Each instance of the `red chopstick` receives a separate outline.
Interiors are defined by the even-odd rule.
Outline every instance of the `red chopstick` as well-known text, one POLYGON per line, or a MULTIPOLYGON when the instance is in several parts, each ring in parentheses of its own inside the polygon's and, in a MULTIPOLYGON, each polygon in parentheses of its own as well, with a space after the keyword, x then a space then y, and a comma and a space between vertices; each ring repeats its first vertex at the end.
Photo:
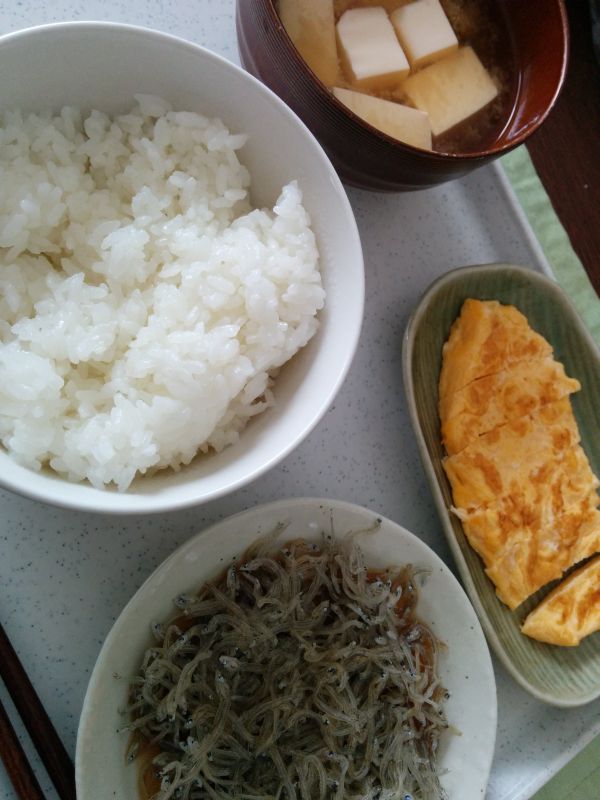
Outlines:
MULTIPOLYGON (((61 800, 76 800, 74 770, 73 763, 48 716, 4 630, 0 624, 0 674, 14 703, 16 708, 53 783, 61 800)), ((33 800, 44 797, 40 791, 38 795, 32 793, 25 796, 33 800)), ((14 755, 14 748, 8 748, 14 755)), ((4 752, 1 753, 4 761, 4 752)))
POLYGON ((0 701, 0 755, 10 779, 20 800, 45 800, 43 793, 24 752, 22 747, 3 706, 0 701))

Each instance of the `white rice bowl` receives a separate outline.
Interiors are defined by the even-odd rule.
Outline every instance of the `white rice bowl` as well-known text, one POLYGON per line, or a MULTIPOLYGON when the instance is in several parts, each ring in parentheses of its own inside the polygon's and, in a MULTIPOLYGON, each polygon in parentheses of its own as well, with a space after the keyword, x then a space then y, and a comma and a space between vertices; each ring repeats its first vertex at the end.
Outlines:
POLYGON ((188 464, 198 451, 219 450, 236 442, 248 419, 273 404, 269 375, 288 360, 317 332, 317 314, 324 302, 315 238, 296 181, 284 186, 273 211, 252 209, 249 200, 250 175, 235 154, 247 137, 230 133, 221 121, 185 111, 177 112, 157 96, 138 95, 132 112, 112 118, 96 110, 86 115, 65 106, 57 117, 7 112, 0 116, 0 185, 13 187, 0 195, 0 437, 6 450, 23 465, 38 470, 45 464, 72 481, 87 479, 98 488, 110 483, 125 491, 137 473, 188 464))
MULTIPOLYGON (((147 443, 133 438, 125 407, 135 416, 149 404, 144 377, 132 378, 138 396, 114 402, 131 364, 124 358, 121 373, 113 375, 112 402, 98 394, 96 367, 84 377, 85 362, 72 363, 78 382, 70 375, 70 385, 79 391, 81 415, 91 413, 101 399, 104 428, 119 426, 124 435, 107 437, 108 446, 97 447, 98 472, 94 480, 68 479, 47 465, 38 470, 34 461, 64 457, 45 421, 48 415, 60 416, 65 375, 52 368, 70 361, 59 349, 51 321, 51 305, 42 306, 46 327, 35 344, 24 337, 36 338, 35 326, 12 333, 15 315, 22 302, 29 304, 30 313, 45 293, 48 300, 57 300, 34 267, 41 254, 10 255, 21 264, 0 291, 3 344, 29 352, 24 359, 8 359, 11 376, 2 378, 2 389, 11 394, 10 434, 3 427, 0 436, 11 438, 22 452, 18 460, 0 443, 0 486, 34 499, 74 509, 104 513, 144 514, 169 511, 204 503, 240 488, 275 466, 307 436, 329 408, 349 369, 360 332, 364 299, 364 273, 360 241, 352 210, 338 176, 315 138, 280 99, 239 67, 199 46, 160 32, 109 22, 55 23, 0 36, 0 113, 21 108, 24 118, 51 108, 54 117, 65 107, 97 110, 114 118, 129 114, 136 94, 159 96, 176 108, 221 120, 234 137, 229 143, 238 146, 244 133, 247 142, 235 152, 252 177, 250 207, 265 210, 282 235, 287 210, 299 203, 294 187, 296 182, 316 240, 325 305, 317 313, 317 333, 280 369, 271 370, 273 382, 261 396, 250 378, 248 396, 256 392, 255 402, 231 405, 232 419, 219 418, 209 449, 179 469, 158 468, 158 461, 136 477, 126 491, 118 491, 116 483, 101 483, 104 458, 122 487, 130 478, 129 453, 120 475, 119 452, 133 446, 151 462, 147 443), (25 404, 41 415, 25 425, 16 423, 25 404), (236 441, 216 452, 217 440, 225 428, 236 441), (258 411, 263 404, 270 406, 247 421, 246 413, 258 411), (14 396, 20 381, 24 396, 14 396), (50 372, 39 365, 50 363, 50 372), (278 201, 285 186, 284 202, 278 201)), ((120 248, 148 249, 141 232, 121 240, 123 225, 99 231, 108 248, 86 233, 83 258, 100 263, 110 272, 119 263, 117 279, 82 267, 88 292, 88 303, 81 304, 76 280, 62 287, 61 308, 64 315, 70 298, 68 321, 76 330, 75 345, 81 358, 112 336, 116 348, 144 310, 137 294, 114 334, 114 303, 123 306, 125 300, 96 294, 103 283, 109 288, 129 275, 129 295, 147 288, 120 248), (81 335, 80 322, 94 306, 96 339, 81 335)), ((178 341, 178 357, 160 358, 161 341, 173 332, 164 331, 148 350, 168 380, 186 395, 191 363, 202 360, 188 342, 178 341)), ((22 219, 12 228, 0 230, 11 246, 1 245, 3 262, 21 232, 41 246, 50 237, 42 225, 24 224, 22 219)), ((190 449, 188 421, 172 413, 161 434, 171 448, 190 449)), ((44 186, 32 197, 46 215, 62 213, 44 186)), ((246 201, 230 195, 238 216, 244 217, 246 201)), ((84 471, 90 467, 74 456, 68 470, 84 471)), ((299 321, 293 334, 299 342, 310 335, 299 321)), ((81 429, 74 414, 62 428, 81 429)), ((218 222, 231 211, 211 208, 218 222)), ((95 428, 87 428, 92 445, 99 444, 95 428)), ((181 253, 170 253, 173 261, 186 258, 184 240, 181 253)), ((218 343, 223 353, 231 345, 228 336, 218 343)), ((94 207, 94 213, 106 213, 106 200, 94 207)), ((166 390, 161 384, 157 404, 165 403, 166 390)), ((298 296, 285 308, 305 304, 298 296)), ((35 211, 26 205, 17 215, 35 211)), ((216 297, 224 287, 211 287, 216 297)), ((60 277, 56 264, 52 263, 52 272, 60 277)), ((169 308, 168 296, 160 309, 169 308)), ((60 163, 60 152, 51 159, 60 163)), ((152 214, 151 204, 142 211, 152 214)))

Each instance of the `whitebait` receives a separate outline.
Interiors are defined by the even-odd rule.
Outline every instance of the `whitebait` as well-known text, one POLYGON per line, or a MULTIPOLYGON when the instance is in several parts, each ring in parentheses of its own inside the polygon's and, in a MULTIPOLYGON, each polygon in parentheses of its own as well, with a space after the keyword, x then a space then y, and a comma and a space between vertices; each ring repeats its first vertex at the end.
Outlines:
POLYGON ((198 593, 176 597, 177 614, 168 622, 151 626, 156 642, 144 655, 139 675, 132 681, 126 729, 132 732, 128 758, 142 761, 144 797, 159 800, 400 800, 441 800, 445 797, 436 770, 436 754, 441 734, 448 727, 442 706, 446 693, 436 674, 437 643, 431 632, 415 616, 417 594, 412 567, 370 571, 352 534, 340 540, 324 535, 322 547, 298 539, 273 552, 273 536, 259 540, 215 581, 205 584, 198 593))

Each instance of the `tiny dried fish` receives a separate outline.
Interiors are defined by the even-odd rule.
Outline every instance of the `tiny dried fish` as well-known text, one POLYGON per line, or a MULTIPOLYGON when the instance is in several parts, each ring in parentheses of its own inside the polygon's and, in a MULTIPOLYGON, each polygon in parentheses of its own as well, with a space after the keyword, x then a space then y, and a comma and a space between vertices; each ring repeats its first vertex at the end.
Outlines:
POLYGON ((368 570, 353 533, 339 540, 327 535, 319 548, 300 539, 273 553, 275 535, 259 540, 216 581, 205 584, 196 595, 179 596, 175 601, 179 614, 160 626, 161 639, 146 652, 138 675, 132 680, 127 730, 161 751, 144 767, 159 777, 154 800, 325 800, 442 800, 445 796, 437 775, 436 758, 440 736, 448 726, 442 707, 447 695, 436 674, 437 644, 431 632, 415 616, 417 593, 412 568, 368 570))

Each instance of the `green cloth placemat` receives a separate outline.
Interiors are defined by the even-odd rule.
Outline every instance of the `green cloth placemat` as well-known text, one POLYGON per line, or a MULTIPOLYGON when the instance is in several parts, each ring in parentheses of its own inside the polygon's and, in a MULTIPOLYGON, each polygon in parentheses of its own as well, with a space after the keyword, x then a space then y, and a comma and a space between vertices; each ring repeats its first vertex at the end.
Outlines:
MULTIPOLYGON (((574 303, 580 315, 596 340, 600 345, 600 301, 570 243, 569 239, 556 214, 541 182, 538 177, 525 146, 521 146, 502 158, 501 163, 510 182, 559 283, 574 303)), ((600 736, 598 736, 537 793, 533 796, 532 800, 600 800, 600 736)))
POLYGON ((559 772, 556 776, 537 793, 530 800, 598 800, 600 793, 600 736, 594 740, 559 772))
POLYGON ((600 300, 590 282, 586 272, 570 243, 569 239, 556 214, 532 163, 525 146, 521 146, 501 159, 501 163, 508 178, 553 270, 558 282, 570 298, 598 344, 600 344, 600 300))

